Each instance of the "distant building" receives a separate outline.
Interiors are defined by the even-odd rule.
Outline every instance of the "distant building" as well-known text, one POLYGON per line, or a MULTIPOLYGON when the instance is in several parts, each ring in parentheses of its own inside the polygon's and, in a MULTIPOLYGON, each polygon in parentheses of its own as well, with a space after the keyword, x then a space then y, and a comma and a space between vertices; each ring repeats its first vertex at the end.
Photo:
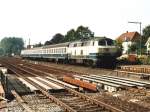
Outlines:
POLYGON ((150 37, 149 37, 146 43, 145 44, 145 45, 147 49, 147 53, 150 54, 150 37))
POLYGON ((120 35, 116 40, 121 43, 122 43, 123 51, 122 53, 124 54, 128 54, 129 49, 129 45, 130 46, 133 44, 137 43, 140 39, 140 34, 137 32, 128 32, 127 30, 127 32, 120 35))

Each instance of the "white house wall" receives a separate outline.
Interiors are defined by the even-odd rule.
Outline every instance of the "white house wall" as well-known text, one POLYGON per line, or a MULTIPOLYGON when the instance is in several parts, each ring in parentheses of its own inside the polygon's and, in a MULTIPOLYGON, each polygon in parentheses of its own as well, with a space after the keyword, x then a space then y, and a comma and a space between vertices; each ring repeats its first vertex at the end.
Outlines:
POLYGON ((130 41, 126 42, 124 42, 122 43, 123 49, 123 54, 129 53, 128 52, 129 46, 130 46, 134 43, 130 41))

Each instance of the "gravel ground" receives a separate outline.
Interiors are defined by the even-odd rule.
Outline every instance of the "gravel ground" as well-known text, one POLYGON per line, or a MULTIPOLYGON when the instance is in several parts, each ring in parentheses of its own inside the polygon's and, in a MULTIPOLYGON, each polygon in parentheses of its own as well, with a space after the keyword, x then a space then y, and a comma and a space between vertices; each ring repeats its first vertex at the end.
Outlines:
POLYGON ((108 69, 98 68, 87 67, 79 65, 75 65, 61 64, 50 63, 50 62, 47 63, 43 62, 45 63, 40 62, 40 64, 41 64, 52 67, 61 69, 71 71, 80 73, 85 74, 107 74, 112 72, 112 69, 108 69))
MULTIPOLYGON (((112 93, 106 93, 112 96, 114 95, 114 96, 118 95, 119 98, 128 102, 133 102, 140 105, 144 107, 150 107, 150 90, 146 89, 148 90, 131 89, 127 90, 125 90, 112 93)), ((113 72, 113 70, 108 69, 94 68, 81 66, 71 65, 60 64, 50 63, 41 63, 41 64, 52 67, 61 69, 70 71, 77 72, 84 74, 89 74, 89 75, 91 74, 102 75, 106 74, 105 75, 107 74, 116 75, 116 72, 113 72)), ((130 77, 131 79, 135 79, 136 78, 130 77)), ((122 75, 121 75, 123 77, 127 77, 122 75)))

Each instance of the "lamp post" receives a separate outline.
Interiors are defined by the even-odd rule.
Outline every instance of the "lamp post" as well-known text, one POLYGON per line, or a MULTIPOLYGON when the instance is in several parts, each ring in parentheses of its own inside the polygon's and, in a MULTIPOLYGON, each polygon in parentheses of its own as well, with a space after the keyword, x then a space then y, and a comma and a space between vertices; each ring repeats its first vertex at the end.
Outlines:
POLYGON ((141 51, 142 53, 141 47, 142 49, 142 43, 141 30, 141 26, 142 22, 133 22, 129 21, 128 23, 139 24, 140 26, 140 55, 142 54, 141 51))

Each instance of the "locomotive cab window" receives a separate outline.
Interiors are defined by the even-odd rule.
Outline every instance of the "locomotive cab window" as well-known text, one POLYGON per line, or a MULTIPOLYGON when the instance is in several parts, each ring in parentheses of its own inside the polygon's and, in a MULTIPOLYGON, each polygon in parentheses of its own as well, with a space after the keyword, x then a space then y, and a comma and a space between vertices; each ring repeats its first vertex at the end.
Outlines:
POLYGON ((94 40, 92 44, 93 44, 94 47, 94 40))
POLYGON ((109 39, 102 39, 104 40, 100 40, 98 44, 99 45, 105 46, 109 46, 114 45, 114 44, 113 40, 109 39))
POLYGON ((109 39, 106 39, 106 42, 108 46, 114 45, 114 44, 113 40, 109 39))
POLYGON ((106 46, 106 40, 102 39, 104 40, 100 40, 98 43, 98 45, 106 46))
POLYGON ((82 46, 82 43, 77 43, 77 47, 78 47, 82 46))

